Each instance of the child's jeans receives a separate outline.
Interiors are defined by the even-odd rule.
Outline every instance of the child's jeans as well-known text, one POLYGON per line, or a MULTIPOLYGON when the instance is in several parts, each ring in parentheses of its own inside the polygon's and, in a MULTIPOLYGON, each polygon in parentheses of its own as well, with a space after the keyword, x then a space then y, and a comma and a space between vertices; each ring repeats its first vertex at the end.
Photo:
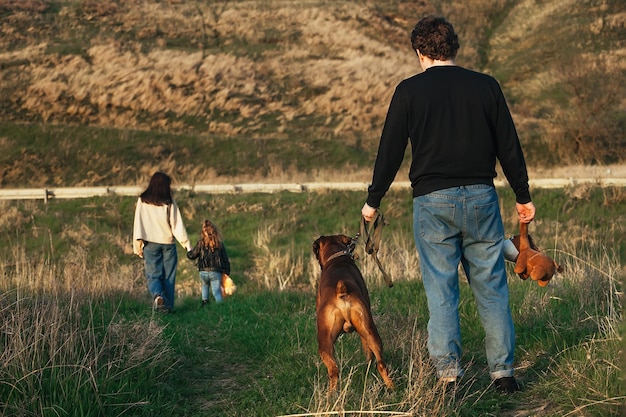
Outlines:
POLYGON ((222 272, 214 271, 199 271, 201 283, 202 300, 209 301, 209 291, 211 291, 216 302, 218 303, 222 301, 221 284, 222 272))

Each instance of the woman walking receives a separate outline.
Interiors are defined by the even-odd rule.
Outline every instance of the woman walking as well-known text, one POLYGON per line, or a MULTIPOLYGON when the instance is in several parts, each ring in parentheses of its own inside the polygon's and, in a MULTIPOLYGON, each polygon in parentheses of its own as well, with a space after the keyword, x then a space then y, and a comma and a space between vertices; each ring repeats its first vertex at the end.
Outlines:
POLYGON ((145 271, 147 286, 153 298, 153 307, 161 312, 167 313, 173 309, 174 301, 177 261, 176 240, 189 252, 192 248, 178 207, 172 196, 171 187, 171 178, 163 172, 155 172, 152 177, 148 187, 140 196, 136 205, 133 233, 133 245, 134 253, 144 259, 145 271))

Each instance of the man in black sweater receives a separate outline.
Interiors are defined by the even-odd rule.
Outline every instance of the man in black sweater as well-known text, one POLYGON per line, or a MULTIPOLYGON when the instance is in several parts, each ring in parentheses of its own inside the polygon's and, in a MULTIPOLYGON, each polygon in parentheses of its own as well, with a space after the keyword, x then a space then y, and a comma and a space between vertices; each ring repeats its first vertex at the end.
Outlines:
POLYGON ((428 349, 439 379, 444 382, 453 382, 462 376, 460 327, 458 310, 459 298, 458 265, 462 263, 475 298, 482 323, 486 333, 486 353, 490 374, 497 389, 502 392, 513 392, 519 388, 514 376, 514 328, 510 310, 507 280, 502 253, 504 230, 493 180, 496 176, 496 159, 500 162, 504 173, 516 196, 516 208, 521 222, 528 223, 534 219, 535 207, 531 200, 525 161, 513 121, 498 82, 490 76, 456 66, 455 59, 459 44, 453 26, 443 18, 430 16, 419 21, 411 34, 412 46, 418 56, 423 72, 403 81, 397 86, 389 107, 380 142, 372 180, 362 214, 366 221, 373 219, 401 164, 409 138, 411 142, 412 160, 409 175, 413 192, 413 218, 414 236, 420 260, 420 268, 429 306, 428 349))

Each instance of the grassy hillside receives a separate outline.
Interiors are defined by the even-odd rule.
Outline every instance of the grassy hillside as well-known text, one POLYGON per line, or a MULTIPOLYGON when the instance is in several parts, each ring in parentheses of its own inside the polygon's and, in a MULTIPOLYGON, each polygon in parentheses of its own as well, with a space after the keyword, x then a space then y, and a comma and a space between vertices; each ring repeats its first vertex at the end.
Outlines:
POLYGON ((0 186, 91 185, 142 183, 157 168, 166 169, 182 182, 211 182, 224 177, 263 180, 299 175, 310 178, 350 175, 367 181, 392 88, 402 79, 418 71, 418 63, 409 43, 409 32, 420 17, 430 13, 444 14, 455 26, 462 40, 458 64, 493 74, 502 82, 531 165, 623 162, 626 146, 624 123, 626 15, 621 0, 549 1, 476 0, 465 2, 438 0, 421 1, 242 1, 0 0, 0 186))
MULTIPOLYGON (((605 417, 622 415, 625 387, 619 353, 624 347, 621 337, 623 286, 619 281, 624 269, 626 200, 623 189, 611 190, 594 187, 584 190, 538 190, 534 199, 541 216, 529 229, 540 246, 566 268, 546 288, 519 279, 508 265, 512 310, 516 327, 516 373, 524 390, 511 396, 497 394, 491 386, 484 358, 484 336, 468 282, 461 276, 461 314, 466 375, 452 392, 437 383, 426 349, 427 307, 409 220, 412 206, 406 191, 392 191, 382 207, 390 224, 384 231, 379 259, 396 284, 387 289, 375 263, 358 244, 359 264, 370 290, 373 309, 397 389, 388 393, 374 368, 365 363, 357 335, 344 335, 336 344, 341 371, 341 393, 335 397, 326 397, 327 375, 316 349, 314 288, 320 272, 310 246, 320 234, 356 234, 363 192, 197 195, 181 192, 176 197, 193 241, 197 238, 203 218, 210 217, 223 231, 238 292, 223 304, 200 308, 198 269, 186 259, 180 245, 175 313, 167 316, 154 315, 150 309, 141 260, 130 253, 134 197, 39 201, 0 201, 0 362, 0 415, 83 416, 268 416, 303 415, 369 416, 395 412, 397 416, 605 417)), ((516 231, 513 194, 504 188, 500 192, 506 232, 516 231)))
MULTIPOLYGON (((197 238, 201 221, 208 217, 222 228, 239 291, 222 305, 200 309, 198 271, 180 249, 175 313, 161 317, 150 310, 142 263, 131 251, 133 197, 0 202, 0 415, 83 416, 208 416, 349 415, 476 416, 616 416, 624 413, 623 347, 623 277, 626 254, 625 189, 581 186, 561 190, 535 190, 532 195, 540 215, 530 228, 535 240, 566 268, 545 288, 518 279, 509 268, 512 306, 517 334, 516 371, 524 391, 501 397, 492 389, 484 361, 484 338, 468 284, 461 278, 466 377, 452 393, 437 383, 425 347, 427 312, 410 225, 411 202, 405 191, 390 191, 382 208, 391 223, 385 230, 380 259, 397 284, 393 289, 384 288, 377 266, 363 253, 358 263, 369 285, 374 313, 398 390, 388 393, 362 357, 357 337, 343 337, 337 344, 343 391, 336 397, 326 397, 327 374, 317 355, 314 325, 314 289, 320 270, 311 252, 311 242, 321 234, 356 233, 364 192, 197 195, 185 190, 175 193, 192 240, 197 238)), ((369 180, 378 138, 393 87, 419 67, 407 40, 414 23, 426 13, 443 14, 453 22, 462 40, 458 64, 495 74, 507 95, 530 165, 541 169, 572 164, 623 164, 626 147, 624 125, 626 12, 622 0, 470 0, 379 1, 277 0, 241 1, 181 0, 0 0, 0 188, 144 184, 157 168, 172 174, 175 184, 245 181, 369 180)), ((507 234, 516 232, 511 190, 501 189, 502 207, 507 234)))

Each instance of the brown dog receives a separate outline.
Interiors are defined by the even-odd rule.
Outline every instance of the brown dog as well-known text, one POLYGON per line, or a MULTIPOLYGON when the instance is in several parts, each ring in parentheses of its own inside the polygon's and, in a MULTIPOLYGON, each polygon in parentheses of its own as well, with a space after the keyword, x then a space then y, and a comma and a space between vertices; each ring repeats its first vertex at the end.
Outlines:
POLYGON ((520 223, 520 234, 513 237, 512 241, 518 250, 519 254, 516 261, 514 271, 524 280, 530 277, 532 280, 537 281, 538 285, 543 287, 547 286, 550 280, 556 272, 562 272, 563 268, 551 258, 542 252, 535 244, 532 239, 528 234, 528 224, 520 223))
POLYGON ((383 351, 382 342, 372 317, 368 291, 362 275, 354 261, 351 247, 352 239, 346 235, 320 236, 313 244, 313 251, 321 267, 321 277, 318 284, 316 303, 318 350, 322 360, 327 368, 330 381, 329 388, 331 392, 336 390, 339 378, 339 371, 334 355, 334 343, 340 334, 356 331, 360 336, 364 352, 369 361, 376 359, 377 369, 388 388, 393 389, 394 385, 389 376, 387 368, 383 358, 383 351))

